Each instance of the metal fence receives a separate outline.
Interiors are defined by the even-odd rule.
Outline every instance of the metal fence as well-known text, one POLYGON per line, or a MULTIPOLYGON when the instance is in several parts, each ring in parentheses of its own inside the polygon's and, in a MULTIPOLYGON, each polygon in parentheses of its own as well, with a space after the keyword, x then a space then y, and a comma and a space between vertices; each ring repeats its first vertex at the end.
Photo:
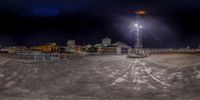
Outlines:
POLYGON ((154 54, 156 54, 163 53, 161 54, 166 53, 200 53, 200 49, 189 49, 185 48, 179 49, 155 49, 157 48, 153 49, 149 49, 143 48, 139 50, 133 49, 131 49, 130 53, 146 54, 150 54, 148 55, 154 54))
POLYGON ((80 54, 70 53, 71 54, 67 53, 49 53, 33 52, 19 52, 21 53, 16 53, 18 59, 23 60, 27 60, 35 62, 49 62, 62 61, 66 61, 68 59, 78 59, 82 57, 80 54))
POLYGON ((76 54, 78 53, 50 53, 34 52, 18 52, 17 54, 16 52, 17 58, 17 59, 26 61, 39 62, 49 62, 64 61, 68 60, 79 59, 85 57, 92 56, 96 56, 111 55, 118 55, 115 53, 85 53, 87 52, 80 53, 76 54))
MULTIPOLYGON (((16 52, 17 58, 18 59, 23 60, 27 60, 35 62, 50 62, 61 61, 65 61, 71 59, 79 59, 85 57, 91 56, 95 56, 112 55, 118 55, 115 53, 85 53, 87 52, 76 54, 78 53, 50 53, 34 52, 18 52, 17 54, 16 52)), ((138 51, 135 50, 137 49, 130 49, 132 50, 128 52, 131 53, 139 52, 137 53, 141 54, 147 54, 147 56, 149 55, 163 53, 161 54, 166 53, 194 53, 199 52, 200 54, 200 49, 142 49, 138 51)))

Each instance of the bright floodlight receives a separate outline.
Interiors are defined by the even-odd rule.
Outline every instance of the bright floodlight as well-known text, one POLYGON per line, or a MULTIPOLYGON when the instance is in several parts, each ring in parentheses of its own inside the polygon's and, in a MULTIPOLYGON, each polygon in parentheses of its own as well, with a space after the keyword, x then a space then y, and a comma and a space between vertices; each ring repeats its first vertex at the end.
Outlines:
POLYGON ((135 24, 133 25, 137 28, 142 28, 144 26, 136 24, 135 24))
POLYGON ((135 27, 138 27, 138 24, 135 24, 135 27))

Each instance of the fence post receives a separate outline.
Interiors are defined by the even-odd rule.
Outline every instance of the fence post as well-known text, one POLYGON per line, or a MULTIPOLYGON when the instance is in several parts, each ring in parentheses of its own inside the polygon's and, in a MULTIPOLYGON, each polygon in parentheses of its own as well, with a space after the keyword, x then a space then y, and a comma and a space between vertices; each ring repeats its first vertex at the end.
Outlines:
POLYGON ((66 60, 67 56, 67 54, 65 52, 64 60, 66 60))
POLYGON ((42 54, 42 60, 44 63, 45 59, 45 54, 42 54))
POLYGON ((61 58, 59 57, 61 57, 59 52, 58 54, 58 60, 61 61, 61 58))
POLYGON ((37 55, 33 54, 34 60, 35 63, 36 61, 36 56, 37 55))
POLYGON ((51 63, 52 61, 53 63, 53 58, 54 60, 53 55, 53 54, 48 55, 50 56, 51 63))

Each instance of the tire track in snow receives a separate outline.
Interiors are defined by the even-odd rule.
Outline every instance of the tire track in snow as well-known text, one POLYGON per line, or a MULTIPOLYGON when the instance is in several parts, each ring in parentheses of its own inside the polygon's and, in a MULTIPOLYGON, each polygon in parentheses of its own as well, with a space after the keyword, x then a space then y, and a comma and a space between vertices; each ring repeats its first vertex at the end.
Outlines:
POLYGON ((139 59, 138 63, 142 64, 140 65, 143 66, 144 70, 152 79, 158 83, 159 83, 165 86, 170 87, 171 85, 164 82, 160 80, 151 74, 147 67, 146 66, 146 65, 143 61, 142 63, 139 59))

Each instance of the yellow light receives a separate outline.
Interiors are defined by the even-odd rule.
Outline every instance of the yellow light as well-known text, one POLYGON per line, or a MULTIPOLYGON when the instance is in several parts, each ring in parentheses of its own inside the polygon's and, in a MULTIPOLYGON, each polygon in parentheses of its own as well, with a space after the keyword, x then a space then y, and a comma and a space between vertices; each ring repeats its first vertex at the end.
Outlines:
POLYGON ((143 10, 139 10, 135 12, 136 14, 141 15, 145 15, 146 13, 147 12, 143 10))

